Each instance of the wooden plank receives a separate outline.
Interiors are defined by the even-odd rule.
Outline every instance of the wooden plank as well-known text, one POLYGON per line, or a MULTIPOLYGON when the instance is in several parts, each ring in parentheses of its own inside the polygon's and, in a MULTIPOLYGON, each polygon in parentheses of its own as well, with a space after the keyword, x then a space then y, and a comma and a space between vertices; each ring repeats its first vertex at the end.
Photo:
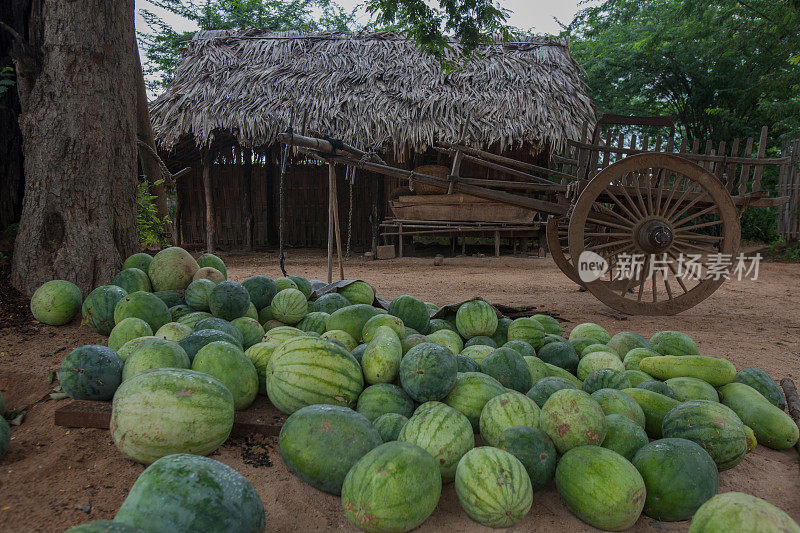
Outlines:
MULTIPOLYGON (((757 192, 761 190, 761 182, 763 171, 763 164, 757 164, 755 167, 751 191, 753 192, 757 192)), ((766 150, 768 127, 767 126, 763 126, 761 131, 757 156, 760 160, 764 158, 766 150)))
MULTIPOLYGON (((736 173, 736 163, 728 163, 723 172, 723 183, 730 194, 732 189, 736 173)), ((734 138, 731 146, 730 155, 732 157, 738 156, 740 138, 734 138)))
POLYGON ((339 218, 339 209, 335 165, 332 163, 329 164, 329 172, 331 176, 332 184, 332 191, 331 189, 333 207, 334 223, 334 230, 336 242, 338 266, 339 266, 340 280, 344 280, 341 237, 339 218))
MULTIPOLYGON (((739 181, 733 189, 739 194, 743 194, 747 192, 747 185, 749 181, 750 165, 748 162, 744 162, 742 165, 739 181)), ((745 158, 751 156, 753 147, 754 139, 750 136, 747 140, 744 154, 745 158)))
MULTIPOLYGON (((271 436, 277 436, 287 417, 271 404, 267 398, 259 395, 253 405, 248 409, 236 412, 231 436, 244 436, 254 433, 271 436)), ((61 427, 109 429, 111 416, 112 406, 111 402, 73 400, 57 409, 54 414, 54 424, 61 427)))
MULTIPOLYGON (((724 183, 724 174, 725 170, 724 168, 728 163, 723 161, 714 164, 714 173, 718 180, 722 183, 724 183)), ((727 145, 725 140, 720 141, 717 153, 719 155, 725 156, 727 145)))
POLYGON ((335 171, 333 170, 333 163, 329 163, 328 184, 328 225, 327 248, 327 281, 330 285, 332 281, 333 259, 334 222, 334 195, 333 191, 335 186, 335 171))

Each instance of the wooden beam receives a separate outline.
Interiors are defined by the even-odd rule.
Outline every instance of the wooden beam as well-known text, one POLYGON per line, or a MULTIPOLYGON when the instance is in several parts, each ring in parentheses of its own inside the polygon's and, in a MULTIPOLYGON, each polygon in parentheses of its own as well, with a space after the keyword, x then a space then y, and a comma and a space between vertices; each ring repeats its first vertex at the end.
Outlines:
POLYGON ((341 238, 338 207, 338 198, 335 167, 334 163, 329 163, 329 170, 330 182, 332 186, 331 192, 332 196, 333 207, 334 229, 339 270, 341 280, 344 280, 341 238))
POLYGON ((328 229, 327 252, 327 282, 332 284, 333 258, 334 223, 334 201, 335 173, 333 163, 329 163, 328 184, 328 229))
MULTIPOLYGON (((788 411, 795 423, 800 428, 800 399, 798 396, 798 392, 792 379, 784 378, 780 383, 785 395, 788 411)), ((800 454, 800 441, 798 441, 794 447, 800 454)))
POLYGON ((345 152, 357 157, 363 157, 367 153, 349 145, 339 141, 336 146, 331 142, 325 139, 318 138, 286 133, 280 133, 277 137, 278 141, 288 145, 315 150, 327 154, 333 154, 337 152, 345 152))
POLYGON ((243 211, 245 222, 245 229, 244 242, 246 249, 253 250, 253 214, 251 193, 252 173, 252 149, 246 148, 242 152, 243 160, 243 211))
POLYGON ((215 244, 214 213, 214 209, 213 194, 211 182, 211 169, 214 157, 210 147, 204 151, 202 161, 202 176, 204 188, 204 193, 206 208, 206 249, 208 253, 213 253, 215 244))

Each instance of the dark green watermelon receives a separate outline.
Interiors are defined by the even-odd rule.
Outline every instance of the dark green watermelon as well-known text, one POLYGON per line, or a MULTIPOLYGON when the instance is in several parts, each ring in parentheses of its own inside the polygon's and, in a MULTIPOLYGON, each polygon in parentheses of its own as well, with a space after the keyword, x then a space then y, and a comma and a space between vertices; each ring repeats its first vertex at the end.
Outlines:
POLYGON ((191 333, 178 343, 184 350, 191 361, 193 361, 195 356, 199 350, 208 344, 218 341, 228 342, 241 349, 242 345, 236 338, 225 332, 214 329, 203 329, 191 333))
POLYGON ((357 412, 363 415, 371 421, 386 413, 397 413, 410 418, 414 412, 414 402, 408 394, 399 386, 387 383, 378 383, 365 388, 359 397, 356 409, 357 412))
POLYGON ((400 380, 403 388, 415 401, 422 402, 440 400, 447 396, 455 384, 458 371, 458 366, 454 356, 447 348, 434 343, 426 342, 412 347, 403 358, 400 365, 400 380))
POLYGON ((247 278, 242 282, 242 286, 246 289, 249 294, 251 301, 259 311, 269 305, 277 292, 277 286, 271 278, 263 275, 257 275, 247 278))
POLYGON ((403 324, 420 332, 427 332, 429 327, 430 319, 429 309, 421 300, 409 295, 401 295, 396 298, 390 303, 388 311, 390 315, 396 316, 402 320, 403 324))
POLYGON ((440 330, 445 329, 455 332, 458 331, 453 323, 443 319, 435 318, 430 320, 428 328, 424 333, 427 334, 433 333, 440 330))
POLYGON ((508 327, 513 321, 509 318, 504 317, 498 319, 498 324, 494 334, 491 337, 497 346, 497 347, 502 346, 507 343, 508 327))
POLYGON ((351 353, 356 359, 360 364, 364 352, 366 349, 368 345, 366 343, 362 343, 352 350, 351 353))
POLYGON ((623 372, 609 368, 604 368, 593 371, 589 374, 584 381, 582 388, 584 391, 590 394, 602 389, 616 389, 620 390, 632 387, 629 379, 625 376, 623 372))
POLYGON ((484 345, 489 346, 493 348, 497 348, 498 347, 496 343, 492 338, 485 336, 477 336, 467 340, 463 347, 466 347, 476 345, 484 345))
POLYGON ((297 287, 303 294, 307 300, 311 297, 313 290, 312 286, 308 279, 301 276, 296 276, 292 275, 287 277, 293 281, 297 287))
POLYGON ((564 369, 573 374, 576 373, 580 359, 573 345, 568 342, 553 342, 541 347, 536 355, 543 361, 564 369))
POLYGON ((519 425, 504 430, 499 440, 498 447, 510 453, 520 460, 528 473, 534 491, 542 489, 554 478, 557 461, 556 449, 551 439, 541 429, 519 425))
POLYGON ((100 334, 108 336, 114 327, 114 311, 117 303, 128 294, 126 291, 120 287, 115 285, 104 285, 96 288, 87 296, 82 305, 82 313, 83 319, 89 326, 94 331, 100 334))
POLYGON ((480 372, 480 365, 473 359, 465 355, 457 354, 455 356, 458 367, 458 372, 480 372))
POLYGON ((506 387, 520 392, 525 394, 533 385, 532 375, 528 366, 522 355, 513 348, 502 347, 497 349, 490 354, 482 361, 480 366, 482 372, 494 378, 506 387))
POLYGON ((183 531, 244 532, 264 532, 266 519, 264 508, 259 496, 247 480, 232 468, 218 461, 202 456, 187 454, 173 454, 161 458, 151 464, 137 479, 115 517, 116 522, 140 528, 150 533, 175 533, 183 531))
POLYGON ((665 383, 660 381, 651 380, 642 382, 636 385, 636 389, 637 388, 653 391, 673 399, 676 399, 675 395, 671 388, 665 383))
POLYGON ((152 290, 150 279, 145 272, 137 268, 126 268, 118 273, 111 282, 111 284, 120 287, 128 293, 140 291, 148 292, 152 290))
POLYGON ((150 292, 138 291, 129 294, 118 301, 114 311, 114 318, 116 325, 126 318, 133 317, 143 320, 150 326, 153 332, 157 331, 163 325, 171 321, 171 316, 168 308, 163 301, 150 292))
POLYGON ((169 308, 186 303, 184 297, 184 290, 165 290, 163 291, 154 292, 153 294, 163 301, 168 308, 169 308))
POLYGON ((192 281, 186 288, 184 297, 186 302, 193 310, 200 311, 209 311, 209 295, 216 285, 214 282, 204 278, 200 278, 192 281))
POLYGON ((787 405, 782 391, 778 385, 765 371, 754 368, 746 368, 738 371, 733 381, 747 385, 755 389, 771 403, 783 411, 787 405))
POLYGON ((80 400, 110 400, 121 383, 122 379, 123 361, 115 351, 105 346, 99 345, 87 345, 76 349, 69 353, 62 363, 58 376, 63 392, 72 398, 80 400))
POLYGON ((211 317, 200 320, 193 326, 195 331, 210 329, 221 331, 226 333, 237 339, 239 344, 243 344, 243 337, 242 332, 229 321, 215 317, 211 317))
POLYGON ((311 312, 324 312, 330 314, 339 309, 352 305, 350 301, 345 297, 338 293, 329 293, 321 296, 312 303, 311 312))
POLYGON ((573 382, 561 377, 550 376, 539 379, 526 394, 530 398, 541 408, 550 396, 557 391, 563 389, 575 389, 579 388, 573 382))
POLYGON ((194 311, 190 306, 183 304, 172 307, 169 310, 171 317, 171 321, 176 322, 182 317, 194 312, 194 311))
POLYGON ((241 284, 231 281, 226 280, 216 285, 211 291, 209 295, 209 307, 212 314, 217 317, 227 320, 232 320, 245 315, 250 307, 250 296, 247 290, 241 284))

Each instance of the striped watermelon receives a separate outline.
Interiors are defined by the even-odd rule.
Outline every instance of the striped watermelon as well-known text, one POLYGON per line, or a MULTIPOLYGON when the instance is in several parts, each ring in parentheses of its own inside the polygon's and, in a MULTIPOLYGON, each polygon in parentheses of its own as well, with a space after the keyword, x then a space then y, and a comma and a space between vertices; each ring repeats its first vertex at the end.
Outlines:
POLYGON ((346 349, 324 339, 305 336, 288 339, 273 353, 267 366, 266 378, 268 399, 282 412, 290 414, 305 406, 315 404, 331 404, 354 408, 364 385, 361 367, 355 359, 346 349))
POLYGON ((540 410, 534 401, 521 393, 514 391, 495 396, 488 401, 482 411, 479 422, 480 432, 484 444, 497 447, 503 432, 509 428, 520 425, 538 428, 539 422, 540 410))
POLYGON ((113 400, 110 428, 115 445, 127 457, 135 461, 148 464, 164 456, 176 453, 189 453, 199 455, 206 455, 217 449, 229 436, 234 420, 234 407, 232 394, 220 381, 206 374, 185 369, 162 368, 139 373, 123 383, 117 390, 113 400))
POLYGON ((425 402, 433 400, 440 400, 447 396, 454 386, 456 381, 458 367, 453 354, 444 347, 429 342, 416 345, 407 352, 400 363, 400 380, 403 387, 412 398, 419 402, 425 402))
POLYGON ((371 421, 386 413, 398 413, 408 418, 414 413, 414 402, 405 392, 401 387, 387 383, 378 383, 365 388, 359 397, 356 410, 371 421))
POLYGON ((492 398, 506 392, 505 387, 491 376, 478 372, 464 372, 457 375, 456 383, 451 391, 442 401, 467 417, 475 431, 479 431, 479 422, 482 411, 488 401, 492 398))
POLYGON ((402 429, 408 421, 408 418, 398 413, 386 413, 373 420, 373 425, 379 432, 384 443, 397 440, 402 429))
POLYGON ((606 435, 607 429, 604 415, 600 405, 588 394, 578 389, 561 389, 552 394, 542 407, 540 419, 540 427, 553 441, 558 451, 562 454, 575 447, 586 445, 601 445, 606 435))
POLYGON ((440 497, 442 482, 436 462, 429 454, 419 447, 405 442, 390 442, 376 447, 359 460, 348 473, 342 487, 342 505, 348 520, 357 527, 368 532, 395 532, 409 531, 422 524, 435 509, 440 497))
POLYGON ((440 402, 427 402, 419 406, 400 432, 398 440, 418 445, 433 456, 440 468, 443 484, 453 481, 459 460, 470 450, 474 447, 474 437, 471 425, 466 417, 454 409, 440 402))
POLYGON ((96 288, 87 296, 82 305, 82 314, 84 322, 87 323, 92 330, 100 334, 108 336, 114 327, 114 312, 116 304, 128 294, 125 290, 115 285, 104 285, 96 288))
POLYGON ((485 526, 496 528, 508 527, 522 520, 531 508, 533 497, 533 493, 530 478, 522 463, 510 453, 496 448, 488 447, 478 447, 468 452, 457 466, 455 481, 456 493, 463 508, 472 519, 485 526))
POLYGON ((308 305, 305 296, 297 289, 287 288, 277 293, 272 300, 270 305, 274 318, 286 324, 294 325, 301 321, 308 313, 308 305))
POLYGON ((524 317, 515 319, 509 326, 507 335, 508 341, 519 340, 527 342, 537 351, 542 345, 545 335, 545 330, 541 323, 532 318, 524 317))
MULTIPOLYGON (((389 304, 388 313, 400 319, 404 325, 423 333, 427 332, 430 320, 429 310, 425 303, 415 297, 408 295, 400 295, 389 304)), ((365 336, 364 340, 368 342, 368 340, 365 336)))
POLYGON ((347 286, 337 289, 337 292, 343 296, 354 305, 359 304, 372 305, 375 298, 375 291, 370 285, 362 281, 355 281, 347 286))
POLYGON ((456 316, 456 326, 462 337, 469 339, 478 336, 491 336, 495 333, 498 323, 497 315, 491 305, 484 301, 480 300, 473 300, 462 304, 458 309, 456 316))

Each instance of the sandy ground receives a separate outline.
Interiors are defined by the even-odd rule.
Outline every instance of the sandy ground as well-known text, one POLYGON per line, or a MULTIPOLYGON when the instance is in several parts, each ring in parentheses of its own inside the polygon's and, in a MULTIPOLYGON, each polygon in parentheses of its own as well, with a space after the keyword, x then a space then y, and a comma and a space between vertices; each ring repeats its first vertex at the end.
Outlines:
MULTIPOLYGON (((565 332, 582 321, 598 322, 612 332, 632 330, 648 337, 657 330, 672 329, 686 332, 698 342, 702 353, 729 358, 740 368, 750 366, 762 367, 777 379, 785 377, 800 378, 800 264, 764 264, 759 281, 729 282, 703 303, 677 317, 632 317, 620 321, 589 293, 577 291, 548 257, 447 257, 443 266, 434 267, 432 257, 422 257, 370 262, 355 258, 346 263, 346 277, 371 282, 386 299, 408 292, 439 305, 479 295, 491 301, 511 305, 535 305, 543 312, 556 312, 564 321, 565 332)), ((62 428, 53 425, 53 413, 64 401, 43 400, 53 386, 48 377, 69 351, 78 345, 105 341, 78 322, 60 328, 30 323, 0 330, 0 388, 10 409, 31 404, 23 425, 13 428, 10 449, 0 463, 0 531, 62 531, 71 525, 94 519, 112 518, 143 466, 127 460, 115 449, 107 430, 62 428)), ((270 531, 354 530, 346 520, 337 497, 313 489, 289 473, 281 461, 274 438, 231 439, 211 456, 235 468, 253 484, 264 502, 270 531)), ((721 491, 744 491, 770 501, 800 522, 800 463, 794 450, 779 452, 760 446, 737 467, 720 474, 721 491)), ((535 494, 530 514, 511 530, 594 530, 569 513, 552 485, 535 494)), ((460 532, 484 530, 462 512, 452 484, 444 488, 438 508, 419 530, 460 532)), ((232 279, 240 281, 254 273, 279 276, 276 252, 247 254, 222 254, 232 279)), ((327 273, 322 252, 290 250, 287 261, 289 273, 323 280, 327 273)), ((633 528, 640 531, 687 530, 688 523, 664 523, 642 516, 633 528)))

